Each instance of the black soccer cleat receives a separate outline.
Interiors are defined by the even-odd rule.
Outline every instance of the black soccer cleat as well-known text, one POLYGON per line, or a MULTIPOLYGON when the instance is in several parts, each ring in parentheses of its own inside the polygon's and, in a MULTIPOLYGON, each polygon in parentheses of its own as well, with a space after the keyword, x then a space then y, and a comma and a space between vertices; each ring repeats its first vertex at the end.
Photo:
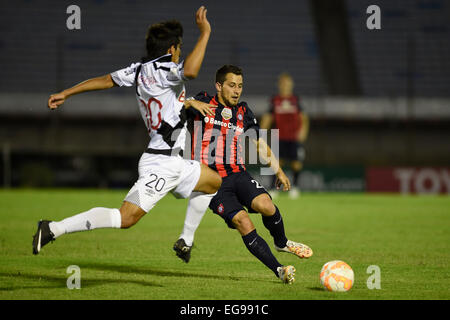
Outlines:
POLYGON ((193 245, 191 246, 187 246, 184 239, 180 238, 175 243, 173 247, 173 249, 176 253, 177 256, 185 262, 188 263, 190 259, 191 255, 191 252, 193 245))
POLYGON ((33 240, 32 244, 33 248, 33 254, 38 254, 43 246, 44 246, 51 241, 55 241, 54 234, 50 231, 49 224, 52 221, 45 220, 41 220, 38 222, 38 226, 36 234, 33 236, 33 240))

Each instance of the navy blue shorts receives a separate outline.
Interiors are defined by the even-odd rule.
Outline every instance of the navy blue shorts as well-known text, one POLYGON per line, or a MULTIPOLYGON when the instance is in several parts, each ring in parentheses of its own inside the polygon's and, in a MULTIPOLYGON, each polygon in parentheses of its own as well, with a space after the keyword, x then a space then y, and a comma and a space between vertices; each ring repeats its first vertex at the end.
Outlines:
POLYGON ((296 141, 280 140, 279 143, 279 158, 284 160, 287 161, 295 161, 304 162, 305 158, 305 150, 304 145, 296 141))
POLYGON ((233 173, 229 176, 222 178, 222 184, 216 195, 213 198, 210 203, 209 208, 216 214, 222 217, 230 228, 235 229, 231 219, 240 211, 247 209, 249 213, 256 213, 251 207, 251 203, 254 198, 265 193, 270 196, 263 186, 257 181, 246 171, 243 172, 233 173))

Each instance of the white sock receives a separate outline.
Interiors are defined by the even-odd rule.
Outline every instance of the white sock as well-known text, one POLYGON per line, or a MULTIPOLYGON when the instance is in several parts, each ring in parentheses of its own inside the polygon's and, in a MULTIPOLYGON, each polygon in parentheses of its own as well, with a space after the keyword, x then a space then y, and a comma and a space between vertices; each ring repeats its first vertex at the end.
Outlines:
POLYGON ((206 194, 199 192, 193 192, 189 198, 184 225, 183 231, 179 238, 183 238, 188 246, 192 246, 193 241, 195 232, 199 225, 208 207, 211 200, 215 194, 206 194))
POLYGON ((64 234, 101 228, 121 228, 121 215, 119 209, 112 209, 100 207, 96 207, 58 222, 52 222, 49 224, 49 228, 56 238, 64 234))

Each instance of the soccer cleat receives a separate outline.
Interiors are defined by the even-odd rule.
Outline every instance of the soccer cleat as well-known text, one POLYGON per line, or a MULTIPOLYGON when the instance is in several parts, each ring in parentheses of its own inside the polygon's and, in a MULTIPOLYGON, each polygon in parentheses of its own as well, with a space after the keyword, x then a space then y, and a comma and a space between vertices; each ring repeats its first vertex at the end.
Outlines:
POLYGON ((292 284, 295 280, 295 274, 296 270, 293 266, 289 265, 290 266, 286 266, 278 267, 277 269, 278 273, 278 277, 280 278, 282 282, 288 284, 292 284))
POLYGON ((285 247, 283 248, 277 247, 275 244, 275 249, 280 252, 286 252, 294 254, 300 258, 307 258, 312 257, 313 253, 312 249, 307 246, 303 244, 288 240, 285 247))
POLYGON ((42 248, 44 246, 51 241, 55 241, 54 234, 50 231, 49 224, 52 221, 45 220, 41 220, 38 222, 38 226, 36 234, 33 236, 33 240, 32 244, 33 248, 33 254, 38 254, 42 248))
POLYGON ((186 245, 185 240, 181 238, 174 243, 173 249, 176 253, 177 256, 185 262, 188 263, 190 259, 191 253, 191 252, 193 245, 191 246, 186 245))

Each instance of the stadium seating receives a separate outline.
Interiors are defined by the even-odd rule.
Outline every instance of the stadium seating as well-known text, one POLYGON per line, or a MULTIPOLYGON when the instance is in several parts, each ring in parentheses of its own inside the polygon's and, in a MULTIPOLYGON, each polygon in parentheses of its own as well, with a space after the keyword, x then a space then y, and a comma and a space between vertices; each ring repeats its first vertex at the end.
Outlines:
MULTIPOLYGON (((67 14, 65 2, 39 9, 42 2, 35 0, 2 3, 0 13, 0 57, 3 79, 9 79, 0 83, 0 91, 9 92, 27 90, 35 92, 49 92, 68 86, 88 77, 104 74, 127 65, 132 61, 139 60, 144 51, 144 33, 148 25, 159 20, 174 18, 181 20, 185 27, 185 55, 192 47, 198 34, 192 18, 197 2, 189 1, 160 3, 154 6, 145 1, 78 1, 81 11, 81 30, 67 30, 66 25, 67 14)), ((319 55, 308 1, 285 1, 282 6, 274 5, 273 1, 241 1, 238 6, 217 2, 211 4, 209 14, 214 31, 201 75, 189 88, 192 93, 211 86, 214 71, 222 64, 231 63, 243 66, 246 77, 246 94, 265 95, 274 91, 276 76, 281 71, 289 71, 293 74, 301 94, 311 96, 327 94, 321 76, 319 55)), ((371 31, 366 28, 367 8, 372 2, 368 0, 360 1, 347 0, 349 27, 363 94, 370 96, 402 96, 406 95, 433 96, 448 95, 448 86, 450 74, 450 60, 449 30, 446 19, 450 14, 450 4, 443 0, 421 1, 378 1, 382 16, 382 29, 371 31)))
POLYGON ((381 30, 367 30, 366 25, 366 20, 368 16, 365 9, 374 2, 368 0, 360 1, 347 0, 349 23, 361 86, 364 95, 379 96, 449 96, 450 70, 450 49, 448 21, 450 14, 450 3, 442 0, 421 1, 376 1, 381 10, 381 30))

